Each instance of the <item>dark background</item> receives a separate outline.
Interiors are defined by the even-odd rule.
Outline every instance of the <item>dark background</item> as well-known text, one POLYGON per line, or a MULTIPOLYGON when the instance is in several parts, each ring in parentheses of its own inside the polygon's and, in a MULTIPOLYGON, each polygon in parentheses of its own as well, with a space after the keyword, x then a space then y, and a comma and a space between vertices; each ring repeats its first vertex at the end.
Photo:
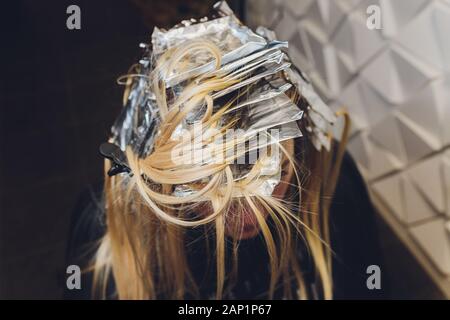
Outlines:
MULTIPOLYGON (((98 154, 98 145, 107 139, 111 124, 121 108, 122 89, 115 80, 140 58, 139 42, 149 42, 153 25, 168 27, 185 18, 204 16, 215 1, 182 1, 176 0, 154 1, 146 0, 82 1, 51 0, 29 1, 11 1, 2 5, 2 25, 0 101, 0 283, 0 298, 13 299, 57 299, 62 297, 65 269, 64 258, 71 214, 80 192, 101 181, 103 174, 102 159, 98 154), (66 25, 66 9, 71 3, 81 7, 81 30, 67 30, 66 25)), ((405 250, 385 224, 379 221, 380 235, 388 269, 384 274, 383 284, 389 284, 392 298, 439 298, 439 294, 413 259, 405 250)), ((228 2, 244 20, 245 2, 237 0, 228 2)))

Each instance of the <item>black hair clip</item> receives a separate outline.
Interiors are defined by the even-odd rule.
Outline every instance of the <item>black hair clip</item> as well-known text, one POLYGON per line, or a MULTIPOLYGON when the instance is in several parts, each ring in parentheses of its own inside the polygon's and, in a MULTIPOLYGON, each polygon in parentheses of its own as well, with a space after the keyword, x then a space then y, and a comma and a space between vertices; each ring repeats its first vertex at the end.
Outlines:
POLYGON ((106 142, 101 144, 99 150, 101 155, 106 158, 112 161, 112 165, 108 172, 108 176, 113 176, 117 174, 126 172, 132 174, 130 169, 127 163, 126 157, 124 153, 117 145, 110 143, 106 142))

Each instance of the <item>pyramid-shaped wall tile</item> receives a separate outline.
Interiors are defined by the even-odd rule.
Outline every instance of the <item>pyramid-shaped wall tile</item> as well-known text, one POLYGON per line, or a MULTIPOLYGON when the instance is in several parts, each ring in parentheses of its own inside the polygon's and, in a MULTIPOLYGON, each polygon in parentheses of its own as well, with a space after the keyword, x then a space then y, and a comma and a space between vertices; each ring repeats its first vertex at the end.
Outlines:
POLYGON ((295 18, 289 12, 285 11, 284 11, 282 16, 279 22, 276 26, 274 31, 276 32, 277 36, 280 35, 279 40, 289 41, 295 34, 297 30, 296 27, 297 22, 295 18))
POLYGON ((444 178, 442 174, 444 162, 444 157, 442 154, 438 154, 413 166, 407 170, 407 174, 416 186, 435 210, 441 213, 444 213, 446 209, 446 202, 444 192, 444 178))
POLYGON ((440 93, 442 89, 439 83, 442 81, 434 81, 414 95, 404 104, 397 109, 402 115, 410 120, 424 132, 434 147, 434 149, 443 147, 444 139, 442 129, 444 127, 443 122, 445 119, 445 115, 442 97, 440 93))
POLYGON ((372 184, 373 189, 387 206, 391 207, 390 208, 401 222, 407 222, 406 212, 404 206, 404 202, 402 201, 404 197, 404 193, 403 180, 401 175, 397 174, 385 179, 383 179, 372 184))
POLYGON ((370 134, 371 139, 375 141, 378 145, 393 155, 405 166, 407 162, 407 156, 402 137, 401 132, 398 127, 398 123, 396 117, 393 115, 389 114, 381 121, 371 127, 370 134))
POLYGON ((384 175, 397 172, 405 166, 397 157, 374 141, 369 137, 367 144, 370 151, 371 157, 370 165, 367 176, 370 181, 384 175))
POLYGON ((361 73, 365 80, 387 100, 394 104, 400 104, 406 102, 408 98, 432 80, 436 78, 438 74, 435 69, 428 66, 398 46, 394 45, 386 50, 372 61, 361 73))
POLYGON ((388 37, 393 37, 397 35, 409 21, 417 21, 416 15, 420 14, 425 6, 432 1, 426 0, 395 0, 393 1, 381 1, 380 3, 383 16, 383 22, 382 20, 383 30, 383 34, 388 37))
POLYGON ((423 195, 409 178, 404 174, 403 189, 405 197, 402 200, 404 204, 405 215, 405 219, 406 223, 410 224, 417 223, 425 221, 430 218, 437 216, 437 213, 423 195))
MULTIPOLYGON (((311 5, 314 1, 315 0, 304 0, 300 1, 296 0, 286 0, 282 1, 286 9, 288 9, 293 15, 297 17, 302 15, 306 13, 311 5)), ((258 0, 256 1, 258 4, 258 0)))
POLYGON ((410 21, 408 25, 398 35, 395 40, 402 45, 409 51, 437 68, 450 71, 450 43, 448 40, 448 35, 450 28, 450 6, 449 6, 438 1, 434 1, 414 19, 410 21))
POLYGON ((347 108, 349 112, 352 116, 352 132, 361 130, 365 128, 369 125, 367 112, 365 107, 365 100, 360 88, 361 84, 361 79, 357 78, 348 85, 342 92, 338 99, 341 104, 347 108))
POLYGON ((439 143, 428 134, 428 132, 414 122, 409 119, 398 113, 396 114, 397 122, 397 126, 398 126, 405 150, 408 163, 411 163, 426 156, 427 155, 439 149, 439 143))
POLYGON ((310 50, 304 28, 302 27, 302 23, 297 23, 297 30, 292 37, 288 48, 289 54, 294 63, 299 67, 305 72, 309 72, 313 67, 313 62, 310 60, 308 58, 310 50))
POLYGON ((351 63, 350 67, 353 72, 355 72, 359 69, 385 45, 380 32, 376 31, 372 31, 367 28, 365 19, 358 12, 354 12, 349 14, 337 31, 331 41, 339 54, 344 56, 351 63))
POLYGON ((306 19, 314 23, 315 24, 328 35, 332 33, 340 22, 345 16, 346 13, 350 10, 348 4, 344 1, 317 0, 313 1, 306 15, 306 19))
POLYGON ((450 274, 450 240, 448 234, 448 230, 446 227, 446 221, 443 219, 436 219, 410 228, 410 232, 428 256, 443 274, 450 274))

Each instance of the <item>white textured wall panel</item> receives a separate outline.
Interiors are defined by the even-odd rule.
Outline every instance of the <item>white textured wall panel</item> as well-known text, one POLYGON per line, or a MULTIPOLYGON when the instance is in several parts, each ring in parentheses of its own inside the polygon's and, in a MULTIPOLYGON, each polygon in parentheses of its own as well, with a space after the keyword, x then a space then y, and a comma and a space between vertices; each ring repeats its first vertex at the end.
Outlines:
POLYGON ((264 25, 275 30, 279 38, 290 41, 290 49, 294 62, 307 72, 319 93, 335 108, 343 105, 349 110, 353 121, 352 136, 348 147, 372 190, 391 210, 393 215, 417 242, 439 271, 450 275, 450 55, 450 0, 282 0, 272 1, 248 0, 248 16, 250 25, 264 25), (367 9, 371 4, 380 7, 382 30, 370 30, 367 26, 367 9))

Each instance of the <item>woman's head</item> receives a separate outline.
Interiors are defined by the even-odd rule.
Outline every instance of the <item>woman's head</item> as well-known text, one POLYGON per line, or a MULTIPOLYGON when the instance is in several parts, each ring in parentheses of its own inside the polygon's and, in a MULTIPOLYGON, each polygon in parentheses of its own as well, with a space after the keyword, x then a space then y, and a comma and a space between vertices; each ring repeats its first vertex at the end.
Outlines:
MULTIPOLYGON (((225 226, 225 235, 235 240, 244 240, 252 238, 258 235, 261 231, 259 223, 251 207, 243 201, 236 200, 232 202, 226 215, 225 226)), ((283 155, 280 170, 280 182, 275 187, 272 193, 273 198, 283 200, 288 192, 294 177, 294 171, 289 159, 283 155)), ((294 155, 294 140, 288 140, 283 143, 283 146, 289 154, 294 155)), ((263 219, 267 219, 268 213, 263 206, 257 204, 257 208, 261 211, 263 219)), ((205 211, 200 211, 208 215, 208 210, 204 208, 205 211)))
MULTIPOLYGON (((210 256, 215 257, 216 273, 216 298, 221 298, 230 277, 226 268, 226 259, 236 262, 237 256, 225 257, 225 242, 231 242, 236 254, 240 240, 261 236, 264 240, 269 258, 271 280, 268 286, 268 297, 272 296, 277 284, 282 281, 286 297, 306 298, 306 292, 296 250, 298 239, 304 239, 309 249, 325 299, 331 297, 331 271, 327 224, 327 212, 342 154, 342 146, 336 154, 316 151, 306 136, 302 138, 297 123, 304 113, 298 106, 306 102, 297 88, 291 84, 284 71, 289 65, 278 59, 267 67, 259 55, 234 69, 224 68, 224 52, 214 42, 200 38, 171 47, 154 61, 154 67, 149 74, 130 74, 127 78, 124 101, 147 101, 148 107, 158 114, 157 128, 152 127, 151 146, 145 145, 147 153, 137 152, 133 145, 126 148, 127 164, 131 172, 106 178, 105 187, 107 231, 101 242, 94 264, 94 279, 101 290, 112 272, 119 298, 182 298, 187 294, 195 294, 196 287, 186 255, 186 232, 193 228, 203 228, 214 235, 215 247, 210 256), (171 87, 166 81, 175 74, 191 73, 192 59, 199 53, 210 55, 211 70, 171 87), (293 277, 301 290, 293 294, 289 280, 293 277), (246 128, 229 138, 229 130, 246 128), (141 95, 152 96, 151 101, 143 99, 141 95), (133 83, 133 77, 139 77, 139 84, 133 83)), ((301 126, 308 132, 315 132, 307 119, 301 126)), ((105 172, 109 171, 112 163, 105 161, 105 172)), ((149 141, 148 129, 144 134, 149 141)))

